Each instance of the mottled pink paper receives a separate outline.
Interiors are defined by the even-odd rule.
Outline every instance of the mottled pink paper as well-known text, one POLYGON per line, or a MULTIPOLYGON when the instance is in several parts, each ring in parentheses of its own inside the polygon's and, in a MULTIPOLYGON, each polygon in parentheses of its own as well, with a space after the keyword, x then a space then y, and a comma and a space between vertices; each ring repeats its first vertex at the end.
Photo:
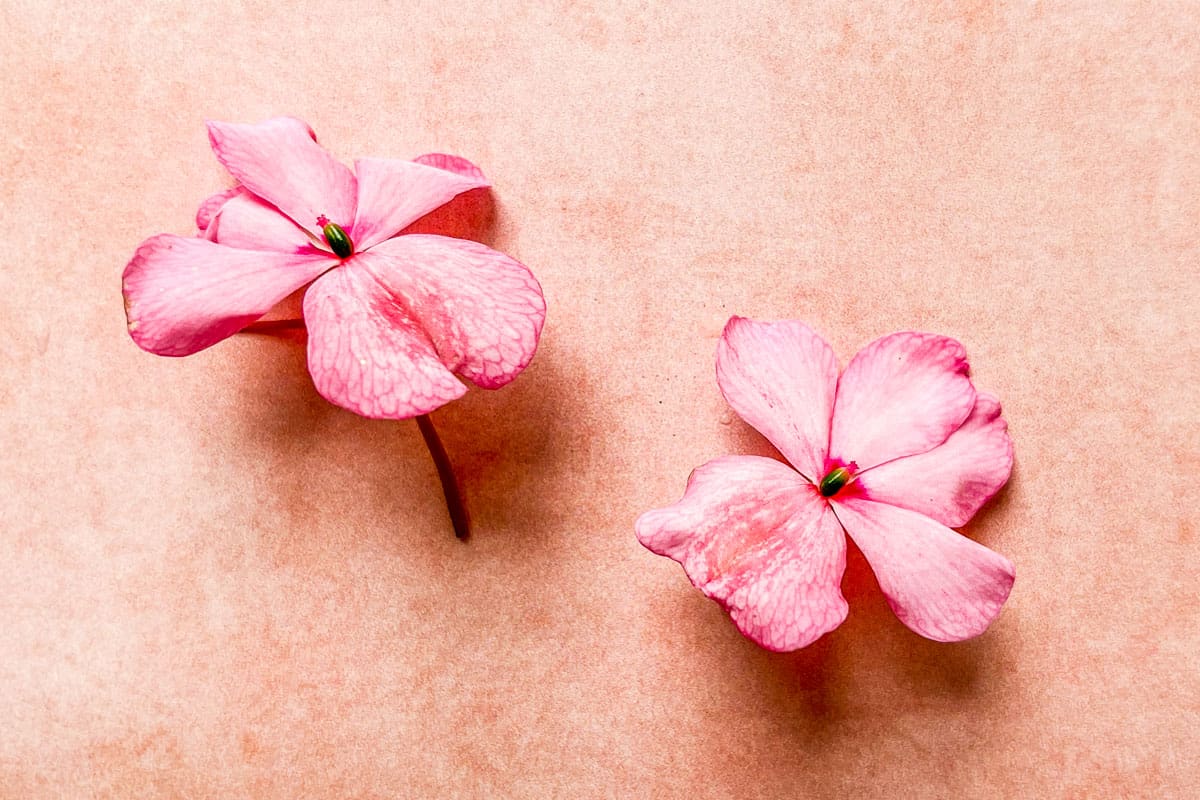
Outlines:
POLYGON ((563 3, 133 4, 10 4, 1 10, 0 219, 8 255, 0 280, 0 797, 630 797, 1183 798, 1200 784, 1197 541, 1200 207, 1200 12, 1186 4, 1130 3, 709 4, 563 3), (1000 619, 982 638, 950 647, 917 639, 892 617, 859 552, 848 552, 848 621, 811 648, 789 657, 760 652, 668 562, 641 549, 630 530, 638 512, 679 497, 688 469, 724 452, 770 454, 765 441, 732 416, 713 383, 712 352, 730 314, 812 322, 843 355, 893 329, 939 330, 969 348, 977 382, 1001 396, 1019 457, 1011 484, 966 530, 1020 565, 1020 579, 1000 619), (414 424, 364 421, 318 397, 296 342, 241 336, 184 361, 149 357, 128 341, 118 288, 120 271, 136 243, 157 231, 191 232, 197 204, 224 185, 200 124, 206 118, 253 121, 286 112, 307 119, 340 159, 450 151, 478 162, 497 188, 487 243, 534 268, 551 308, 540 351, 527 372, 502 392, 473 391, 435 415, 473 511, 475 535, 467 546, 453 538, 435 473, 414 424))

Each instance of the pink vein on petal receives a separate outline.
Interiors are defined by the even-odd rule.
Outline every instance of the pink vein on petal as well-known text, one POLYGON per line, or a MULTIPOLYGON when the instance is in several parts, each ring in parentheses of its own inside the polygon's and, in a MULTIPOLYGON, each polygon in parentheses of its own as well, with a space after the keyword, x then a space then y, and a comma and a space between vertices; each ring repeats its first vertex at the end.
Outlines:
POLYGON ((866 498, 917 511, 952 528, 965 525, 984 504, 999 491, 1008 480, 1013 464, 1013 445, 997 397, 980 391, 970 416, 944 443, 926 452, 893 460, 860 474, 858 488, 866 498))
POLYGON ((965 351, 960 343, 948 337, 928 333, 902 332, 882 337, 861 350, 851 361, 839 379, 833 415, 829 454, 831 459, 845 463, 855 462, 862 471, 893 459, 927 451, 945 441, 966 419, 975 403, 975 391, 968 377, 968 364, 965 351))
POLYGON ((830 346, 808 326, 797 321, 767 323, 734 316, 728 322, 717 346, 717 383, 730 406, 747 422, 763 434, 809 481, 819 481, 823 475, 837 380, 837 360, 830 346))
POLYGON ((357 216, 354 222, 352 236, 358 249, 365 250, 393 236, 419 218, 443 205, 462 192, 491 185, 481 174, 475 177, 416 162, 389 159, 363 158, 355 161, 358 184, 357 216))
POLYGON ((921 514, 884 503, 851 497, 832 501, 838 517, 869 562, 894 613, 909 629, 936 641, 961 641, 983 633, 1000 611, 1011 590, 1016 573, 1010 560, 921 514))
POLYGON ((499 388, 514 379, 534 357, 547 308, 539 284, 528 269, 513 259, 476 242, 435 235, 413 234, 392 238, 355 257, 391 295, 408 316, 425 331, 446 367, 486 389, 499 388))
POLYGON ((318 392, 329 401, 366 417, 397 419, 411 418, 431 411, 465 394, 466 386, 444 366, 422 326, 364 269, 359 256, 322 276, 310 286, 304 297, 304 316, 308 331, 308 367, 318 392))
POLYGON ((751 456, 727 456, 709 462, 693 472, 682 500, 672 506, 643 513, 635 527, 638 539, 646 548, 679 562, 694 586, 726 608, 741 632, 769 650, 788 651, 804 647, 843 622, 848 609, 839 587, 845 567, 846 538, 827 504, 799 474, 776 460, 751 456))
POLYGON ((122 284, 130 335, 141 348, 160 355, 179 356, 191 354, 230 336, 271 309, 278 302, 331 266, 329 257, 243 250, 220 245, 201 238, 161 234, 142 242, 124 271, 122 284))
POLYGON ((322 214, 346 228, 353 221, 356 208, 357 181, 350 169, 336 160, 316 142, 307 126, 294 118, 278 117, 256 124, 208 122, 209 138, 215 155, 231 174, 248 190, 277 208, 315 236, 322 234, 317 220, 322 214))

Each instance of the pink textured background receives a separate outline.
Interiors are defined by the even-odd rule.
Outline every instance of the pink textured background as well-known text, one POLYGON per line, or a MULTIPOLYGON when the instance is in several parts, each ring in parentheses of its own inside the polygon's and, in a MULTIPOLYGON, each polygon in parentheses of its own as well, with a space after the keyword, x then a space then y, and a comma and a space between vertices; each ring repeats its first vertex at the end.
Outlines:
POLYGON ((0 278, 0 797, 138 797, 1187 798, 1200 782, 1200 638, 1196 522, 1200 139, 1200 10, 1192 3, 882 3, 848 13, 840 3, 715 3, 674 11, 653 3, 234 3, 1 3, 0 222, 8 254, 0 278), (957 647, 924 642, 894 621, 857 552, 847 575, 850 620, 809 650, 780 657, 756 649, 667 562, 640 549, 630 527, 639 511, 677 499, 690 468, 724 452, 765 452, 762 440, 728 413, 712 379, 715 337, 733 312, 763 318, 802 317, 826 334, 844 359, 876 335, 912 326, 956 335, 968 346, 978 383, 1002 396, 1019 458, 1011 486, 968 530, 1018 565, 1013 598, 988 635, 957 647), (412 423, 365 422, 318 399, 294 344, 244 336, 182 361, 141 354, 126 337, 117 276, 140 239, 159 231, 189 232, 196 203, 226 181, 208 149, 202 119, 254 121, 282 112, 305 117, 336 155, 410 156, 436 148, 473 158, 497 184, 492 244, 533 267, 551 304, 542 350, 527 374, 502 393, 473 392, 435 417, 464 478, 478 533, 467 546, 452 539, 432 467, 412 423))

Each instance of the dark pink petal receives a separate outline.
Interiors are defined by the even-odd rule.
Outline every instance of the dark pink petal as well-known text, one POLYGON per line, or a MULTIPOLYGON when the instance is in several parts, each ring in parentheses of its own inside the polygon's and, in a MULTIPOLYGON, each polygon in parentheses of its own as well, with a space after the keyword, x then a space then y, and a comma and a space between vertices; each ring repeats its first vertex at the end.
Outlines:
POLYGON ((886 504, 853 497, 832 501, 838 517, 869 562, 893 611, 906 626, 929 639, 947 642, 967 639, 981 634, 997 616, 1012 587, 1015 575, 1012 563, 1004 557, 921 514, 886 504))
POLYGON ((319 278, 305 293, 304 316, 308 331, 308 366, 318 392, 331 402, 367 417, 401 419, 425 414, 463 395, 467 387, 446 369, 425 332, 388 291, 372 277, 357 258, 319 278))
POLYGON ((364 250, 393 236, 414 221, 444 204, 462 192, 490 185, 480 172, 478 178, 411 161, 366 158, 355 161, 358 184, 357 214, 351 235, 358 250, 364 250))
POLYGON ((244 187, 277 208, 305 229, 319 237, 322 229, 317 221, 322 215, 348 229, 355 216, 357 184, 353 173, 315 142, 310 130, 302 121, 281 116, 258 124, 208 122, 210 142, 217 158, 244 187))
POLYGON ((998 399, 983 392, 977 394, 975 406, 967 420, 941 445, 927 452, 891 461, 862 473, 858 480, 859 489, 865 497, 919 512, 950 527, 964 526, 974 515, 1007 482, 1013 463, 1013 449, 998 399))
POLYGON ((493 389, 505 385, 518 375, 534 356, 547 309, 538 283, 528 269, 513 259, 476 242, 432 235, 416 234, 392 238, 354 257, 393 297, 395 302, 427 333, 445 367, 484 388, 493 389))
POLYGON ((142 243, 123 272, 123 291, 130 335, 141 348, 160 355, 177 356, 192 354, 230 336, 271 309, 278 302, 336 263, 328 256, 309 256, 233 249, 201 238, 160 234, 142 243))
POLYGON ((828 344, 806 325, 798 321, 760 322, 735 316, 726 325, 717 349, 717 380, 725 399, 744 420, 762 433, 810 481, 819 481, 823 475, 838 371, 837 359, 828 344))
POLYGON ((904 332, 883 337, 860 351, 849 364, 839 380, 832 425, 829 454, 833 461, 845 464, 855 462, 861 471, 893 459, 927 451, 945 441, 965 420, 975 404, 975 391, 968 377, 968 364, 963 346, 951 338, 932 334, 904 332))
POLYGON ((693 584, 709 597, 721 604, 744 634, 769 650, 788 651, 804 647, 843 622, 848 609, 839 587, 845 567, 846 538, 829 507, 813 486, 792 470, 774 459, 737 455, 710 461, 692 473, 683 499, 674 505, 645 513, 636 522, 637 537, 646 548, 679 562, 693 584))
POLYGON ((209 226, 212 219, 228 200, 246 192, 241 186, 236 186, 215 194, 207 198, 199 207, 196 216, 196 225, 200 232, 204 233, 209 226))
POLYGON ((289 253, 322 254, 334 258, 324 240, 317 240, 274 207, 255 195, 247 192, 228 200, 213 218, 205 232, 206 238, 235 248, 289 253))

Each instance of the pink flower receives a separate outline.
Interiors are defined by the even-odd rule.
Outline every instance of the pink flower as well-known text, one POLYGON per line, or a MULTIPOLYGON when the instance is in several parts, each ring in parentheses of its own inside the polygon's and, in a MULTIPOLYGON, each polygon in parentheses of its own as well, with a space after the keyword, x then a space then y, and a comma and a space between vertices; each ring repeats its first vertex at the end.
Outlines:
POLYGON ((937 641, 959 641, 982 633, 999 612, 1012 587, 1015 569, 1007 559, 950 529, 964 525, 1007 481, 1012 467, 1012 446, 997 398, 973 388, 963 347, 953 339, 933 334, 904 332, 882 337, 859 352, 840 375, 831 346, 800 321, 765 323, 733 316, 725 328, 717 352, 717 380, 725 399, 744 420, 764 434, 795 468, 770 458, 726 455, 694 470, 683 498, 673 506, 644 513, 636 523, 637 538, 647 549, 680 562, 692 583, 726 609, 743 634, 772 651, 799 650, 842 623, 849 609, 840 589, 849 534, 867 558, 894 613, 911 630, 937 641))
POLYGON ((545 318, 545 302, 538 282, 522 264, 477 242, 426 234, 402 234, 406 227, 461 193, 490 185, 475 165, 454 156, 430 155, 411 161, 369 158, 356 160, 353 172, 319 146, 309 126, 293 118, 277 118, 255 125, 208 123, 212 151, 239 184, 205 201, 196 215, 201 237, 155 236, 142 243, 125 269, 123 287, 130 335, 141 348, 160 355, 185 356, 209 347, 253 323, 288 295, 309 284, 302 309, 308 332, 308 367, 318 391, 328 400, 364 416, 399 419, 422 415, 464 394, 467 388, 457 375, 487 389, 508 384, 532 359, 545 318))

